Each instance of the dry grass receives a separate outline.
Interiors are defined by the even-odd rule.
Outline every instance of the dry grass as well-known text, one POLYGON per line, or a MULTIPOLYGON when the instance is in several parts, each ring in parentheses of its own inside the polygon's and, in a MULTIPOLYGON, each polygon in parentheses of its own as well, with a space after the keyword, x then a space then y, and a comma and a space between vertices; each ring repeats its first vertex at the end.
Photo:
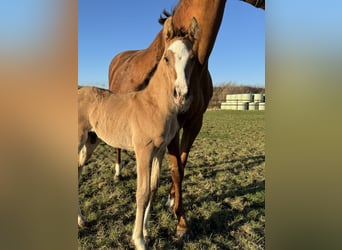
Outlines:
MULTIPOLYGON (((166 156, 161 173, 161 182, 154 205, 150 221, 151 237, 149 244, 150 249, 265 249, 265 179, 264 175, 265 161, 264 145, 265 141, 265 129, 264 112, 258 111, 222 111, 206 111, 203 127, 193 146, 185 172, 183 187, 184 191, 183 196, 187 217, 191 230, 187 238, 179 241, 175 236, 176 217, 164 207, 170 186, 170 173, 166 156)), ((85 216, 92 224, 89 229, 79 230, 78 240, 80 249, 133 249, 130 241, 135 217, 135 191, 136 179, 134 153, 123 151, 123 180, 118 183, 114 183, 112 162, 114 158, 114 149, 104 144, 97 148, 85 169, 81 178, 80 189, 81 207, 85 216)))

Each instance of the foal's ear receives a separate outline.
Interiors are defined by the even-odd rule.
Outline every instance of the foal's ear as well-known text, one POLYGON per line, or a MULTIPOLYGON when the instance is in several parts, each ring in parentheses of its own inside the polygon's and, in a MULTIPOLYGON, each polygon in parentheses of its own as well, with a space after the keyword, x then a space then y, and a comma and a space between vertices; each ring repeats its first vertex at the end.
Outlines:
POLYGON ((188 32, 191 38, 195 40, 198 40, 200 35, 200 29, 197 21, 195 17, 193 17, 190 25, 188 29, 188 32))
POLYGON ((172 19, 172 16, 171 16, 169 17, 168 17, 164 23, 163 33, 166 40, 169 40, 173 38, 174 36, 174 31, 172 19))

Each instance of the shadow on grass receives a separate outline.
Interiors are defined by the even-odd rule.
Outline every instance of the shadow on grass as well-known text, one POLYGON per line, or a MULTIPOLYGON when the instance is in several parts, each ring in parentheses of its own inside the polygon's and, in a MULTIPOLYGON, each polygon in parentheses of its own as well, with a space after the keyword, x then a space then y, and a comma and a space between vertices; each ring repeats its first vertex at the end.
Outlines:
POLYGON ((201 166, 195 165, 190 162, 187 163, 186 168, 195 168, 200 169, 202 173, 207 174, 208 178, 212 176, 208 176, 208 174, 213 173, 215 173, 223 171, 231 171, 231 172, 235 171, 235 172, 240 170, 240 168, 243 168, 247 170, 260 165, 264 162, 265 162, 265 156, 263 155, 257 155, 259 156, 254 156, 243 158, 238 158, 230 160, 227 161, 227 160, 216 162, 207 166, 201 166), (224 165, 223 167, 221 166, 224 165))
MULTIPOLYGON (((238 183, 232 182, 231 185, 222 182, 222 188, 216 182, 215 192, 204 195, 198 196, 188 193, 185 201, 188 205, 185 207, 199 208, 203 207, 203 204, 207 203, 206 207, 212 202, 218 204, 221 209, 213 211, 210 215, 205 217, 201 214, 194 213, 189 219, 189 224, 191 231, 189 234, 189 241, 197 241, 205 237, 218 236, 228 239, 234 239, 230 232, 236 231, 243 225, 252 221, 258 221, 260 216, 264 216, 265 201, 263 195, 259 193, 265 191, 265 180, 258 180, 254 179, 253 182, 247 185, 240 185, 244 182, 238 183), (240 199, 242 205, 237 208, 230 205, 229 202, 225 202, 226 199, 231 200, 236 198, 240 199), (257 197, 251 199, 250 197, 257 197)), ((232 174, 237 173, 238 174, 242 171, 252 171, 254 167, 260 166, 265 160, 264 155, 236 159, 226 162, 216 163, 215 165, 202 170, 200 166, 193 166, 193 168, 198 168, 204 179, 212 179, 215 183, 215 177, 222 172, 232 174)), ((228 249, 232 246, 227 246, 227 241, 223 242, 218 241, 214 243, 221 249, 228 249)), ((192 186, 201 185, 198 183, 186 183, 190 190, 192 186)), ((264 231, 258 232, 264 238, 264 231)), ((264 229, 264 224, 260 226, 264 229)), ((221 237, 212 237, 216 239, 221 237)))
POLYGON ((91 220, 86 222, 86 226, 83 228, 78 228, 78 236, 79 238, 86 237, 91 235, 95 235, 97 231, 97 228, 95 227, 98 222, 97 220, 91 220))

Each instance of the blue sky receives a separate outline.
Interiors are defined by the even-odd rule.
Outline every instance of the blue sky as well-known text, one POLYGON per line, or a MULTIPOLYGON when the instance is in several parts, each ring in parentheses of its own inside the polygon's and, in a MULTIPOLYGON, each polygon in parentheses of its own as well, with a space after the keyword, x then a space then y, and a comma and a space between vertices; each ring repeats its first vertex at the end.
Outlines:
MULTIPOLYGON (((100 1, 88 0, 78 1, 78 77, 80 85, 94 85, 108 87, 108 71, 109 63, 116 54, 125 50, 142 49, 148 47, 162 27, 157 21, 163 9, 170 10, 177 4, 178 0, 160 0, 138 1, 128 0, 122 1, 104 0, 100 1)), ((225 82, 233 81, 238 84, 257 86, 265 86, 265 12, 250 5, 237 0, 227 0, 224 16, 216 41, 214 48, 209 59, 209 68, 215 85, 225 82)))

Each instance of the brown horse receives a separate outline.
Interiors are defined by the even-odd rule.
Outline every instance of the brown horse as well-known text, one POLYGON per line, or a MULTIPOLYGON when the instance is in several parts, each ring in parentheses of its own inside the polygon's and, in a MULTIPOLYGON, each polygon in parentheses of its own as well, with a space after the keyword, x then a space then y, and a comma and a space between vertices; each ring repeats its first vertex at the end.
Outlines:
MULTIPOLYGON (((193 17, 185 37, 177 37, 174 31, 171 17, 165 21, 163 32, 165 47, 162 59, 156 67, 147 87, 143 91, 125 94, 115 94, 107 90, 94 87, 83 87, 78 90, 78 136, 79 140, 78 149, 79 165, 78 163, 79 177, 85 163, 98 143, 98 138, 112 146, 135 151, 137 166, 137 185, 136 200, 137 206, 135 224, 133 232, 133 240, 137 249, 145 249, 144 237, 148 237, 148 223, 151 205, 158 187, 160 168, 166 148, 180 128, 177 119, 177 114, 186 112, 190 105, 191 99, 189 92, 190 77, 195 63, 192 48, 199 33, 197 21, 193 17)), ((79 206, 78 213, 78 225, 83 226, 84 220, 79 206)))
MULTIPOLYGON (((203 115, 206 110, 213 93, 213 87, 211 78, 208 68, 208 60, 214 45, 224 12, 226 0, 180 0, 173 13, 173 22, 175 30, 181 33, 190 25, 193 16, 198 22, 201 32, 198 43, 194 45, 193 49, 197 59, 192 73, 190 77, 190 92, 192 96, 192 101, 189 110, 185 113, 178 115, 179 126, 184 130, 180 141, 179 130, 168 146, 169 159, 170 163, 172 182, 172 186, 170 192, 170 204, 173 208, 178 220, 177 229, 177 235, 180 236, 187 232, 188 227, 185 216, 182 200, 182 182, 184 174, 184 168, 186 164, 191 147, 202 126, 203 115)), ((128 51, 118 54, 112 61, 109 68, 109 89, 115 93, 123 93, 135 91, 143 89, 148 83, 152 72, 162 57, 164 49, 164 37, 160 31, 149 47, 143 50, 128 51)))
POLYGON ((265 0, 240 0, 246 2, 256 7, 256 8, 260 8, 264 10, 265 10, 265 0))

